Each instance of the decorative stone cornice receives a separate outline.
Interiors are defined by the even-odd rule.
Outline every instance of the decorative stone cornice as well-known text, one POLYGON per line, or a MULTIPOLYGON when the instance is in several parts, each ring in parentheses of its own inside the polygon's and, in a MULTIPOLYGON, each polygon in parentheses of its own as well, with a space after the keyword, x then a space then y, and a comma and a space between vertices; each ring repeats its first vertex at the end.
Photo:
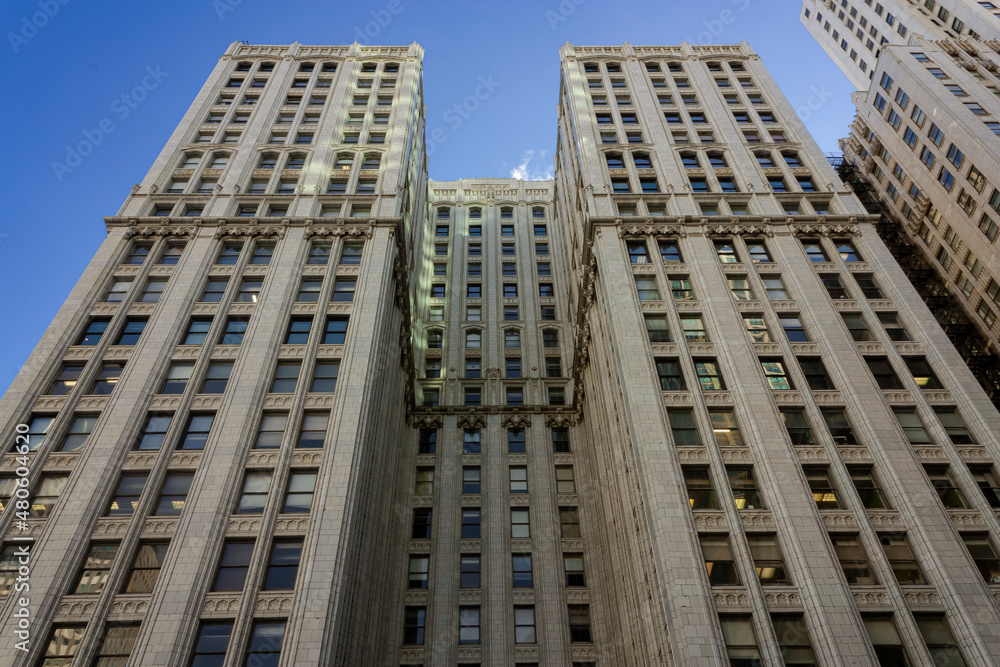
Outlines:
POLYGON ((506 428, 529 428, 531 425, 531 420, 527 417, 523 415, 510 415, 502 418, 501 425, 506 428))
POLYGON ((125 230, 124 237, 128 239, 138 236, 186 236, 192 234, 195 228, 190 227, 176 227, 162 226, 158 227, 146 226, 143 227, 133 226, 125 230))
POLYGON ((457 424, 459 428, 486 428, 486 421, 485 417, 477 415, 464 415, 459 418, 457 424))
POLYGON ((284 235, 284 229, 280 227, 265 226, 261 227, 255 226, 236 227, 220 226, 214 233, 214 238, 219 239, 229 236, 245 236, 249 237, 264 236, 276 236, 281 239, 284 235))

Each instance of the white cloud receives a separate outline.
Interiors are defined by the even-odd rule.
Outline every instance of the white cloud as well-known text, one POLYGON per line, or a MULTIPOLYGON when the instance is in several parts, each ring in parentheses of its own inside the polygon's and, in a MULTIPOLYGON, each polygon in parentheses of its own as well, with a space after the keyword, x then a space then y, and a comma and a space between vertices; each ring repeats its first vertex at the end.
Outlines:
POLYGON ((510 177, 512 178, 530 181, 549 180, 554 178, 554 168, 551 164, 539 167, 540 164, 544 165, 547 151, 543 150, 538 152, 536 160, 536 151, 532 150, 528 150, 523 153, 520 161, 517 166, 510 170, 510 177))

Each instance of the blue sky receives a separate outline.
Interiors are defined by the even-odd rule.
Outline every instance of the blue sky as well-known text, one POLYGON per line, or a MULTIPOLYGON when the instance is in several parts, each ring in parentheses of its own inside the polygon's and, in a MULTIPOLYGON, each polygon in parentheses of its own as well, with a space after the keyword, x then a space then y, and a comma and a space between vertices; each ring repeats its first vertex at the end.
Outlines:
POLYGON ((273 44, 419 43, 425 48, 425 96, 428 134, 441 127, 447 139, 429 149, 430 177, 441 180, 497 176, 544 177, 551 174, 559 74, 558 48, 563 44, 619 44, 734 43, 745 40, 758 52, 823 149, 834 152, 853 115, 849 83, 797 21, 802 5, 794 0, 707 0, 700 2, 565 0, 423 0, 358 0, 354 2, 235 0, 100 0, 5 0, 0 8, 0 26, 5 34, 0 63, 6 93, 2 111, 8 151, 4 215, 0 220, 0 272, 7 325, 0 329, 0 387, 9 385, 105 236, 103 216, 116 214, 132 184, 140 181, 223 51, 234 40, 273 44), (474 92, 483 79, 492 83, 493 93, 457 125, 452 107, 474 92), (66 145, 75 145, 87 136, 101 141, 71 169, 54 169, 53 163, 67 163, 66 145), (145 99, 125 105, 119 96, 145 84, 145 99))

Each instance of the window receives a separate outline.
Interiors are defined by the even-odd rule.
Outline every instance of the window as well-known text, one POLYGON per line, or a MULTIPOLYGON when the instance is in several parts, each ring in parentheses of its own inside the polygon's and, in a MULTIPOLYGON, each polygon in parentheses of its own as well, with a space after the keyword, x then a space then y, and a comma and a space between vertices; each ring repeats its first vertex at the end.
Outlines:
POLYGON ((181 514, 194 476, 190 474, 169 473, 165 480, 153 516, 176 516, 181 514))
POLYGON ((404 628, 403 643, 407 645, 424 645, 425 639, 426 607, 406 606, 404 612, 404 628))
POLYGON ((569 433, 567 428, 563 428, 553 427, 551 431, 553 446, 553 451, 556 453, 568 453, 570 449, 569 433))
POLYGON ((808 337, 805 332, 799 316, 787 315, 789 316, 779 316, 779 320, 789 342, 808 342, 808 337))
MULTIPOLYGON (((85 416, 77 415, 68 430, 58 451, 78 451, 83 445, 95 426, 98 416, 85 416)), ((39 439, 29 429, 29 451, 36 451, 45 437, 44 431, 39 439)), ((44 427, 46 431, 52 421, 45 417, 47 421, 44 427)), ((0 492, 0 506, 2 506, 2 500, 5 496, 0 492)), ((31 428, 35 428, 37 418, 31 423, 31 428)))
POLYGON ((864 295, 867 299, 882 299, 883 297, 882 293, 872 275, 853 274, 856 282, 864 295))
POLYGON ((793 445, 817 445, 811 428, 802 409, 785 408, 780 410, 781 416, 786 428, 787 433, 793 445))
POLYGON ((354 298, 356 286, 356 278, 336 278, 332 298, 332 302, 352 302, 354 298))
POLYGON ((238 501, 235 513, 240 514, 261 514, 265 507, 272 477, 271 472, 265 473, 250 473, 245 476, 241 495, 238 501))
POLYGON ((579 521, 579 513, 577 507, 559 507, 560 525, 560 534, 562 539, 572 539, 581 537, 581 533, 579 521))
POLYGON ((631 264, 644 264, 648 262, 648 254, 645 242, 640 240, 627 240, 626 244, 631 264))
POLYGON ((331 393, 335 391, 337 378, 339 371, 339 361, 329 360, 331 361, 319 360, 316 365, 310 392, 317 393, 331 393))
POLYGON ((830 390, 835 388, 829 376, 821 359, 817 358, 799 358, 798 360, 803 373, 805 375, 807 383, 812 390, 830 390))
POLYGON ((700 386, 702 390, 721 390, 725 389, 725 385, 722 379, 717 362, 713 359, 705 359, 699 360, 695 359, 694 363, 700 386))
POLYGON ((514 329, 509 329, 504 332, 505 349, 510 349, 521 348, 520 339, 520 335, 518 331, 514 329))
POLYGON ((787 585, 791 583, 790 579, 784 566, 776 535, 770 534, 752 534, 747 536, 751 556, 761 585, 787 585))
POLYGON ((731 546, 727 535, 718 535, 700 534, 699 538, 701 549, 711 585, 737 585, 741 583, 735 564, 731 546))
POLYGON ((111 568, 120 546, 116 543, 93 543, 85 558, 76 586, 70 590, 70 594, 96 594, 101 592, 108 580, 111 568))
POLYGON ((271 622, 255 621, 252 628, 248 649, 243 663, 244 667, 255 667, 259 665, 273 665, 279 662, 285 628, 285 621, 271 622))
POLYGON ((481 513, 479 509, 473 508, 462 508, 461 539, 476 539, 480 537, 480 525, 481 513))
POLYGON ((138 442, 134 448, 138 450, 157 450, 161 448, 167 430, 172 420, 172 415, 149 415, 146 420, 144 427, 138 442))
POLYGON ((752 342, 771 342, 771 337, 762 316, 756 315, 750 315, 743 318, 745 328, 752 342))
POLYGON ((231 317, 227 320, 225 329, 222 334, 219 341, 219 345, 239 345, 242 343, 246 330, 248 326, 249 318, 238 316, 236 317, 231 317))
POLYGON ((530 538, 529 509, 517 509, 511 508, 511 539, 526 539, 530 538))
POLYGON ((477 605, 476 607, 460 607, 459 614, 460 625, 459 640, 459 644, 478 644, 480 641, 480 609, 477 605))
POLYGON ((329 413, 320 413, 306 413, 304 416, 296 448, 322 448, 324 443, 328 423, 329 413))
POLYGON ((801 239, 803 247, 809 259, 813 262, 827 262, 829 260, 819 240, 801 239))
POLYGON ((762 277, 762 281, 769 299, 772 300, 787 300, 789 297, 782 281, 780 277, 762 277))
POLYGON ((177 448, 183 450, 204 450, 214 419, 214 414, 194 414, 189 417, 185 431, 177 445, 177 448))
POLYGON ((741 301, 747 301, 756 299, 751 288, 746 276, 736 276, 728 278, 730 290, 736 300, 741 301))
POLYGON ((721 616, 720 620, 726 645, 727 654, 731 665, 758 665, 762 663, 753 628, 753 623, 749 617, 739 616, 721 616))
POLYGON ((523 387, 508 387, 506 390, 506 405, 523 405, 523 387))
POLYGON ((679 362, 675 359, 656 359, 656 365, 662 391, 680 391, 687 390, 679 362))
POLYGON ((153 589, 163 564, 168 547, 168 543, 150 543, 140 543, 130 569, 128 577, 121 591, 123 593, 150 593, 153 589))
MULTIPOLYGON (((535 623, 535 610, 533 606, 514 606, 515 640, 515 644, 525 643, 532 644, 536 642, 535 623)), ((529 557, 529 567, 530 565, 530 555, 529 557)))
POLYGON ((691 410, 668 410, 668 417, 673 438, 676 446, 701 446, 701 443, 694 420, 693 414, 691 410))
POLYGON ((86 346, 93 346, 99 343, 110 322, 108 319, 95 319, 90 321, 78 340, 76 344, 86 346))
POLYGON ((670 283, 671 292, 672 296, 675 301, 683 301, 694 300, 694 296, 690 281, 686 275, 681 277, 671 278, 670 283))
POLYGON ((241 284, 239 291, 234 299, 234 302, 242 302, 257 303, 262 286, 263 280, 258 278, 244 278, 241 284))
POLYGON ((317 474, 313 472, 296 472, 290 475, 282 511, 284 513, 306 513, 310 511, 314 492, 317 474))
POLYGON ((140 296, 139 301, 145 303, 154 303, 158 302, 167 285, 167 279, 151 278, 148 281, 144 290, 140 296))
POLYGON ((957 508, 959 509, 968 507, 962 492, 957 486, 955 481, 947 465, 942 466, 925 466, 925 471, 940 499, 945 508, 957 508))
POLYGON ((509 486, 510 493, 528 493, 527 471, 526 467, 520 466, 511 466, 509 469, 509 486))
POLYGON ((787 373, 783 363, 780 359, 773 359, 769 360, 761 359, 761 366, 769 386, 773 390, 789 390, 794 388, 792 383, 787 373))
POLYGON ((67 666, 71 664, 78 651, 83 640, 86 628, 84 625, 54 625, 49 635, 45 653, 43 655, 43 660, 37 663, 46 667, 67 666))
POLYGON ((826 467, 805 467, 804 472, 811 492, 818 508, 821 509, 836 509, 840 507, 837 490, 831 478, 829 469, 826 467))
POLYGON ((568 605, 569 626, 571 641, 573 643, 590 643, 592 640, 590 626, 590 614, 588 605, 568 605))
POLYGON ((76 385, 84 367, 82 364, 64 364, 59 375, 54 381, 48 392, 49 395, 65 395, 71 392, 76 385))
POLYGON ((717 444, 721 446, 744 446, 744 442, 740 433, 734 413, 730 410, 710 410, 710 418, 712 425, 713 431, 717 444))
POLYGON ((274 542, 262 590, 294 590, 303 545, 301 540, 282 540, 274 542))
POLYGON ((990 542, 987 534, 960 534, 963 541, 985 581, 989 583, 1000 583, 1000 560, 994 547, 990 542))
POLYGON ((513 582, 513 588, 532 588, 533 584, 531 554, 512 554, 512 560, 513 582))
POLYGON ((115 279, 112 283, 104 297, 104 302, 113 303, 119 303, 123 301, 132 283, 132 278, 125 279, 115 279))
POLYGON ((865 361, 868 366, 878 385, 882 389, 901 389, 902 385, 898 377, 886 357, 865 357, 865 361))
POLYGON ((856 437, 849 421, 843 409, 835 408, 831 409, 822 409, 823 416, 834 442, 839 445, 856 445, 860 444, 856 437))
POLYGON ((878 581, 868 564, 867 557, 857 535, 841 534, 832 534, 830 537, 836 554, 848 583, 852 585, 876 585, 878 581))
POLYGON ((348 317, 330 317, 327 322, 323 342, 323 344, 344 344, 346 338, 346 334, 348 323, 348 317))
POLYGON ((412 555, 409 557, 408 580, 408 588, 413 589, 427 589, 428 587, 429 556, 423 555, 412 555))
POLYGON ((233 363, 212 362, 209 367, 200 393, 207 394, 220 394, 224 392, 228 383, 233 367, 233 363))

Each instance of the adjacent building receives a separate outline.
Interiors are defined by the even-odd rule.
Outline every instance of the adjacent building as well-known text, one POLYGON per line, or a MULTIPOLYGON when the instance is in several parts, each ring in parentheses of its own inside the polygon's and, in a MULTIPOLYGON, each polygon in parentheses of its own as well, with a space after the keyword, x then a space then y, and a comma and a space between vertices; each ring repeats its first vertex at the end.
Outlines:
POLYGON ((28 453, 5 455, 2 471, 0 654, 12 665, 557 665, 566 667, 693 664, 989 664, 1000 651, 1000 439, 1000 416, 875 230, 879 219, 844 185, 749 46, 563 46, 554 181, 427 178, 420 46, 233 45, 227 50, 154 165, 107 224, 108 237, 0 404, 0 421, 10 441, 26 430, 28 453), (30 642, 18 651, 18 549, 30 542, 30 642), (18 476, 25 473, 31 502, 18 506, 18 476))
POLYGON ((914 36, 935 40, 962 40, 986 44, 1000 38, 1000 7, 991 2, 968 0, 840 0, 804 0, 799 20, 858 90, 867 90, 875 76, 876 63, 883 47, 887 45, 907 45, 914 36))
POLYGON ((1000 160, 1000 10, 990 2, 945 3, 846 3, 833 7, 806 0, 800 19, 817 41, 859 89, 853 96, 858 111, 847 138, 840 143, 845 157, 840 173, 857 188, 868 209, 885 216, 880 232, 993 400, 1000 403, 1000 325, 996 323, 1000 302, 1000 252, 996 245, 1000 205, 1000 194, 991 180, 1000 160))

